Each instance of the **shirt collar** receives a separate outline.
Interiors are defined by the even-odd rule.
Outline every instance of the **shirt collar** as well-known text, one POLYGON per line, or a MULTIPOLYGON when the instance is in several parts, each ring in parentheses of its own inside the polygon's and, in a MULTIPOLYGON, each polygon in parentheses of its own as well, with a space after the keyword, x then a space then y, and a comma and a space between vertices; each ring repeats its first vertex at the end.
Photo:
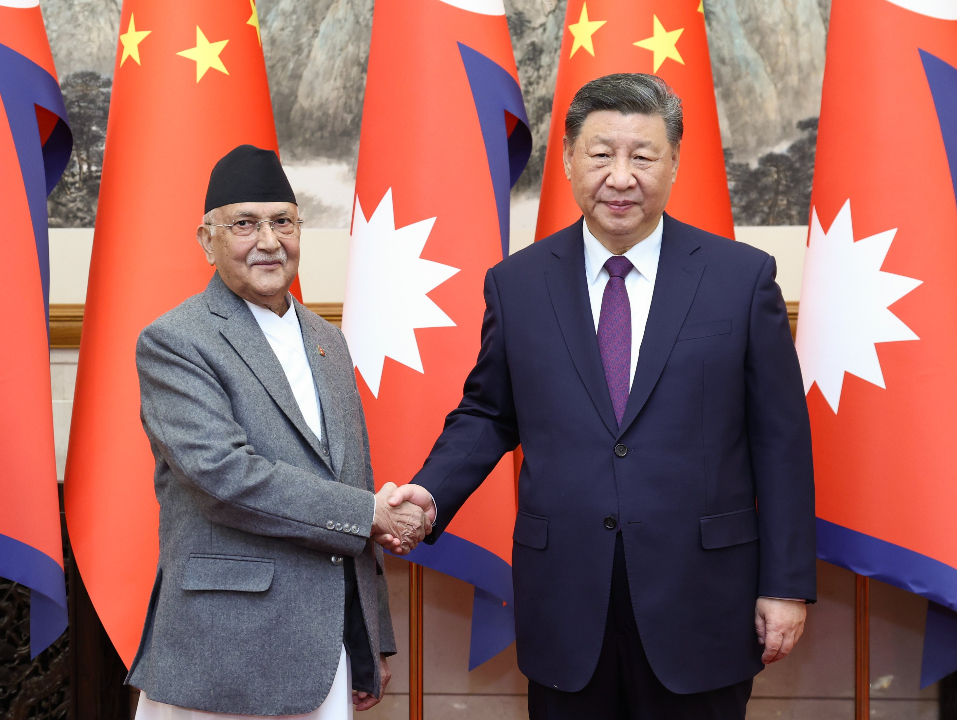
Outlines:
POLYGON ((244 300, 259 325, 265 329, 267 328, 279 332, 288 332, 291 330, 296 333, 300 333, 299 323, 294 304, 292 301, 291 296, 287 296, 289 307, 283 316, 279 316, 270 310, 244 300))
MULTIPOLYGON (((642 275, 654 285, 658 268, 663 231, 663 215, 653 232, 646 238, 638 243, 624 254, 642 275)), ((605 262, 614 254, 597 240, 588 227, 587 222, 583 222, 583 234, 585 253, 586 276, 589 285, 595 283, 604 267, 605 262)))

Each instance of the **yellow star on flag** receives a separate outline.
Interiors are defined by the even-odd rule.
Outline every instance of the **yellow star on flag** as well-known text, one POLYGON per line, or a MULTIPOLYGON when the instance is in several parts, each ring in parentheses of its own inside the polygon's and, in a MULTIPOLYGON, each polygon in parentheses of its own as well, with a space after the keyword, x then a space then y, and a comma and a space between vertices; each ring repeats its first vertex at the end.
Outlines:
POLYGON ((149 35, 151 31, 137 31, 135 27, 135 22, 132 12, 127 32, 119 36, 121 42, 123 46, 123 50, 120 62, 121 68, 127 58, 132 57, 137 64, 141 64, 138 49, 139 44, 149 35))
POLYGON ((697 9, 697 11, 703 14, 704 14, 704 11, 703 0, 700 0, 699 5, 697 9))
POLYGON ((657 16, 653 16, 653 37, 633 43, 639 47, 653 51, 654 72, 656 73, 664 60, 670 58, 684 65, 684 62, 676 47, 677 40, 683 32, 683 28, 669 32, 665 30, 657 16))
POLYGON ((250 0, 250 4, 252 12, 251 17, 247 20, 246 24, 254 27, 256 31, 260 47, 261 47, 261 33, 257 7, 254 0, 250 0))
POLYGON ((226 40, 210 43, 197 25, 196 30, 196 38, 197 46, 177 53, 175 54, 194 60, 196 64, 197 84, 209 69, 215 69, 225 74, 229 74, 227 70, 219 56, 229 40, 226 40))
POLYGON ((605 21, 590 21, 587 12, 587 5, 583 3, 579 21, 568 26, 568 28, 574 37, 574 40, 570 56, 572 58, 579 48, 583 48, 594 57, 595 54, 592 39, 592 35, 602 26, 607 22, 605 21))

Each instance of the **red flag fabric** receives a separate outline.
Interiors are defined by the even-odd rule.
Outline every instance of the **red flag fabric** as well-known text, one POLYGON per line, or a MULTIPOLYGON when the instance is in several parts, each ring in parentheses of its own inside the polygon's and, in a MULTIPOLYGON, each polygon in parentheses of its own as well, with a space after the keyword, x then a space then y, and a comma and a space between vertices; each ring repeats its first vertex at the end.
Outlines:
POLYGON ((14 303, 0 315, 0 335, 6 340, 0 354, 0 575, 31 589, 30 653, 34 657, 60 636, 68 623, 54 445, 48 334, 49 268, 47 198, 66 168, 72 148, 72 139, 39 5, 35 2, 18 2, 12 5, 0 0, 0 205, 5 210, 4 255, 9 267, 16 269, 5 277, 5 290, 14 303))
MULTIPOLYGON (((797 342, 812 423, 817 493, 819 557, 920 594, 957 611, 957 534, 952 523, 957 500, 950 449, 957 431, 957 241, 957 6, 931 0, 834 0, 832 5, 797 342)), ((927 657, 938 634, 928 632, 925 644, 924 682, 935 680, 927 657)), ((956 656, 942 674, 957 668, 956 656)))
MULTIPOLYGON (((530 155, 530 138, 502 0, 378 0, 375 6, 360 146, 343 326, 358 373, 360 391, 368 423, 376 482, 406 483, 419 470, 441 430, 445 416, 459 403, 465 376, 475 363, 484 308, 483 285, 485 271, 508 253, 509 192, 530 155)), ((408 558, 468 581, 477 587, 471 659, 472 667, 497 653, 514 639, 511 604, 511 536, 516 510, 511 458, 505 459, 464 507, 435 547, 420 546, 408 558)))
POLYGON ((588 81, 611 73, 636 72, 656 74, 670 84, 683 101, 684 128, 679 171, 666 211, 679 220, 729 238, 735 237, 712 76, 702 0, 568 0, 549 135, 535 240, 541 239, 575 222, 582 214, 574 200, 562 165, 562 142, 565 116, 574 94, 588 81))
POLYGON ((120 656, 129 666, 137 647, 156 571, 158 514, 153 485, 153 458, 139 418, 139 392, 134 357, 137 336, 148 323, 205 287, 212 273, 194 236, 202 217, 207 183, 214 163, 234 147, 246 143, 278 150, 255 3, 251 2, 168 0, 124 0, 81 345, 65 487, 67 520, 74 554, 91 599, 120 656))

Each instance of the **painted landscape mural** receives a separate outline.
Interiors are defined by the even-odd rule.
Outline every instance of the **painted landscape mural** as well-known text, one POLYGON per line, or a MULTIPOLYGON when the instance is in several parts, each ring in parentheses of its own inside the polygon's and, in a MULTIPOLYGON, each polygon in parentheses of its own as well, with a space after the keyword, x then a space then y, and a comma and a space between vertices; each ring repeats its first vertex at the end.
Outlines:
MULTIPOLYGON (((830 0, 704 0, 711 56, 732 205, 737 225, 803 225, 807 223, 830 0)), ((349 226, 373 5, 373 0, 259 0, 259 17, 282 156, 309 227, 341 228, 349 226)), ((75 136, 75 152, 66 175, 49 201, 52 227, 92 227, 94 222, 122 0, 43 0, 42 7, 75 136)), ((565 0, 504 0, 534 141, 532 160, 513 193, 513 227, 529 229, 534 223, 565 11, 565 0)))

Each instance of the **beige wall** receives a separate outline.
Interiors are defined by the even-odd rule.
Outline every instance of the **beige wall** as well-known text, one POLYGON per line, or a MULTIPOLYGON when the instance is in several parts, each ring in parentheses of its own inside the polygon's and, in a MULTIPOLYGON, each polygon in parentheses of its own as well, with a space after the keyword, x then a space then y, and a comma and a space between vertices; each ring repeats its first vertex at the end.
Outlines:
MULTIPOLYGON (((853 574, 825 563, 819 563, 820 602, 810 608, 807 633, 792 656, 757 676, 748 720, 851 720, 853 716, 853 574)), ((514 646, 470 674, 467 669, 472 586, 428 570, 425 577, 425 710, 428 718, 513 720, 526 717, 526 683, 516 667, 514 646)), ((937 718, 936 687, 918 690, 925 600, 875 581, 872 592, 871 648, 873 688, 872 719, 929 720, 937 718)), ((301 275, 304 298, 310 302, 342 302, 349 233, 344 230, 306 230, 301 275)), ((393 615, 400 651, 393 663, 394 681, 384 702, 363 716, 367 720, 408 718, 408 565, 402 560, 388 558, 387 567, 393 615)), ((90 230, 51 230, 51 302, 83 303, 92 237, 90 230)), ((778 259, 780 285, 787 300, 799 300, 806 228, 763 228, 736 228, 738 239, 765 249, 778 259)), ((51 365, 58 475, 62 478, 76 376, 77 350, 52 350, 51 365)), ((531 230, 516 231, 512 249, 531 243, 531 230)))
MULTIPOLYGON (((300 278, 305 302, 330 303, 342 302, 345 291, 345 274, 348 252, 348 229, 304 229, 303 234, 300 278)), ((90 229, 50 229, 51 262, 51 303, 84 303, 86 294, 86 285, 94 232, 90 229)), ((737 239, 760 248, 774 255, 778 263, 778 280, 786 300, 799 300, 807 228, 803 226, 789 227, 736 227, 737 239)), ((513 232, 511 247, 512 252, 532 243, 534 231, 526 229, 513 232)))

